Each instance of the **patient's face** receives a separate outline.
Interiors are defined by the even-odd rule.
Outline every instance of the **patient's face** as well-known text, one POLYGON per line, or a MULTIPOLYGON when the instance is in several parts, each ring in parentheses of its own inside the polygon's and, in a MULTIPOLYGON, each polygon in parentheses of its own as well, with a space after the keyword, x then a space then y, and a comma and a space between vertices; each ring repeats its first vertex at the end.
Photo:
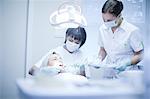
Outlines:
POLYGON ((62 59, 59 54, 56 53, 52 54, 54 53, 50 54, 48 61, 48 64, 46 65, 51 66, 63 66, 63 62, 62 59))

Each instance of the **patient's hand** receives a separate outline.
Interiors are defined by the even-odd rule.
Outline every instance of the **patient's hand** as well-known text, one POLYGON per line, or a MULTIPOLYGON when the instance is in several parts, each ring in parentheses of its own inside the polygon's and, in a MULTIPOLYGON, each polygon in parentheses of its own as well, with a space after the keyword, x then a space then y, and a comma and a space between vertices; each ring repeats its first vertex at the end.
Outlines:
POLYGON ((29 70, 29 74, 33 76, 35 75, 38 70, 39 72, 39 68, 35 66, 34 66, 29 70))

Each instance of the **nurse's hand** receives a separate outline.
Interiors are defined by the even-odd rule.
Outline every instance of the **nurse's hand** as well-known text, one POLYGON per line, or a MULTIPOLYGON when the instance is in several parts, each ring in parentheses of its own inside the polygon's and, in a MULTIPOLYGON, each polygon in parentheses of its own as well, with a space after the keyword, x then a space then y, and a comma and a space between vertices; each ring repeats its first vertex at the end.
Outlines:
POLYGON ((115 68, 115 69, 119 71, 119 73, 123 71, 125 71, 128 66, 131 66, 131 59, 126 59, 124 60, 118 64, 115 68))
POLYGON ((126 71, 124 70, 128 67, 124 65, 125 66, 118 66, 114 69, 118 70, 118 74, 119 73, 123 71, 126 71))

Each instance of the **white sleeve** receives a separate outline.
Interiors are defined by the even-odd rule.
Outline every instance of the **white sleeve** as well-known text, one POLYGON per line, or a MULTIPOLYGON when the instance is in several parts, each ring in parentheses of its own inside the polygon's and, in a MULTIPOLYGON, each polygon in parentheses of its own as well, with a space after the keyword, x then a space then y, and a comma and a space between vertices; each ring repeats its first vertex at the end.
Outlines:
POLYGON ((134 33, 133 31, 130 37, 130 44, 133 50, 136 52, 140 51, 144 49, 144 46, 141 34, 140 34, 139 30, 135 30, 134 33))
POLYGON ((48 61, 48 56, 54 51, 52 50, 51 50, 47 53, 35 64, 34 65, 39 68, 43 66, 46 66, 48 61))
POLYGON ((100 47, 104 47, 104 45, 102 39, 101 31, 99 29, 98 41, 99 48, 100 47))
POLYGON ((46 65, 45 63, 46 63, 47 58, 49 54, 48 52, 46 55, 45 55, 35 64, 33 65, 39 68, 46 65))

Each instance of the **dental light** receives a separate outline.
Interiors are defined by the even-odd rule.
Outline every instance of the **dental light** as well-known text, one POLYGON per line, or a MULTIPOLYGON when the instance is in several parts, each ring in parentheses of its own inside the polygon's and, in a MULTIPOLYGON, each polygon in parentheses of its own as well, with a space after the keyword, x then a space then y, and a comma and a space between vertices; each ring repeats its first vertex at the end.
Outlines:
POLYGON ((51 14, 49 20, 51 25, 58 29, 65 28, 75 28, 79 26, 85 27, 86 25, 87 27, 87 23, 85 18, 82 14, 80 6, 73 2, 67 2, 63 3, 63 4, 59 6, 58 10, 51 14))

